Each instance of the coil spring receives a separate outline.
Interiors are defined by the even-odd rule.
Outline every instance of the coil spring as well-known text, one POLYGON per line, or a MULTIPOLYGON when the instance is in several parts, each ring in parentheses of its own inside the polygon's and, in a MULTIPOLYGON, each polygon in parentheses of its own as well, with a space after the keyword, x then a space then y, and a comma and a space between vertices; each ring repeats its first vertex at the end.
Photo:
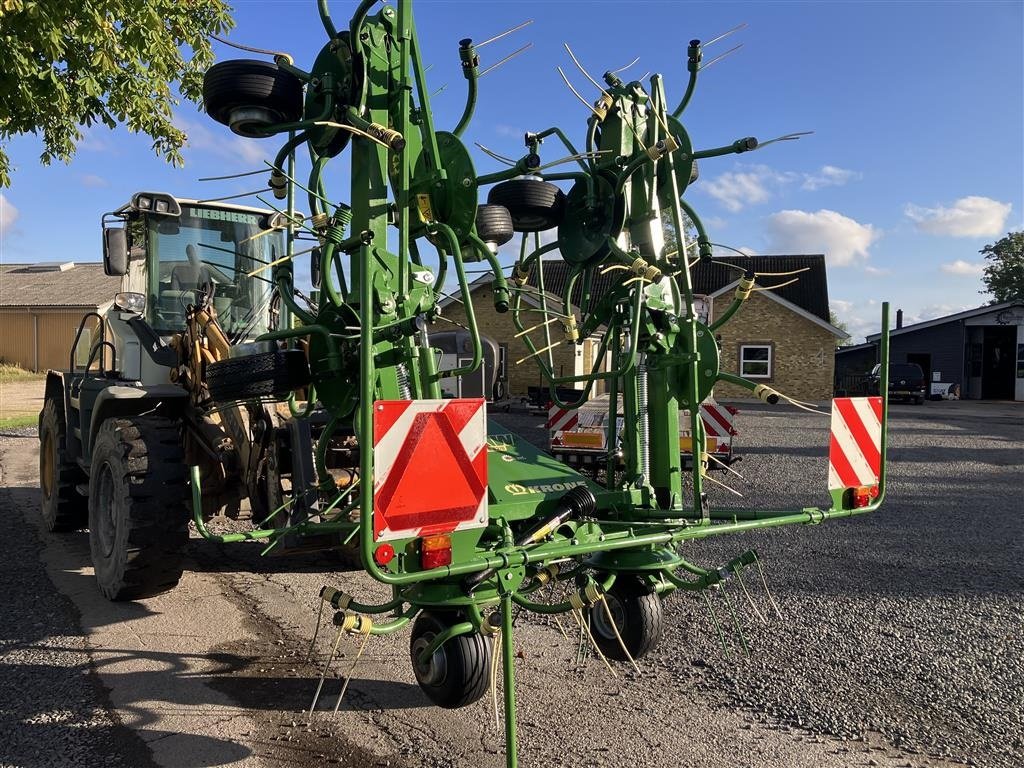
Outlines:
POLYGON ((638 425, 639 459, 641 476, 645 482, 650 476, 648 401, 648 388, 647 369, 645 364, 637 364, 637 373, 638 425))
POLYGON ((398 388, 402 400, 412 400, 412 391, 410 382, 408 369, 405 363, 399 363, 396 367, 396 373, 398 384, 398 388))

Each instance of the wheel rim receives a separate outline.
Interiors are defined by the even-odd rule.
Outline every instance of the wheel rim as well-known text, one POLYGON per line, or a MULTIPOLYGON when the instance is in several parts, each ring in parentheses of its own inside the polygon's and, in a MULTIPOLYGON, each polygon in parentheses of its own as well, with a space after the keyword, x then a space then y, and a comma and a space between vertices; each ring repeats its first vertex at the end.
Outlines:
POLYGON ((433 686, 441 684, 445 679, 447 671, 447 663, 446 656, 442 649, 438 647, 425 664, 419 661, 420 654, 426 649, 437 635, 431 632, 425 634, 414 641, 412 647, 413 661, 417 679, 423 684, 433 686))
POLYGON ((97 535, 103 557, 109 557, 113 551, 115 546, 117 529, 114 510, 114 479, 109 464, 103 464, 98 481, 97 496, 98 508, 97 513, 98 520, 97 535))
MULTIPOLYGON (((593 631, 606 640, 616 640, 615 630, 609 622, 608 613, 603 606, 595 604, 591 609, 591 620, 593 631)), ((607 592, 604 597, 607 606, 610 610, 615 626, 620 634, 625 631, 626 615, 624 604, 616 596, 607 592)))
POLYGON ((49 499, 52 495, 55 484, 55 468, 56 464, 54 456, 55 450, 55 446, 52 432, 47 429, 44 433, 42 446, 40 456, 40 471, 41 487, 44 499, 49 499))

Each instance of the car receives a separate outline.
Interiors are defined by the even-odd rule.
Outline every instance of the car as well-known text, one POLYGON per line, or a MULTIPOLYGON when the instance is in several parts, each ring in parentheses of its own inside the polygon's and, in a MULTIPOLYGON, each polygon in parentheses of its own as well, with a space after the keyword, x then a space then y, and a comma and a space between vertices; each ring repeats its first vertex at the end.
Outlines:
MULTIPOLYGON (((923 403, 926 396, 926 386, 924 374, 920 366, 914 363, 890 363, 889 368, 888 392, 890 401, 904 400, 919 405, 923 403)), ((876 364, 869 375, 867 385, 870 393, 880 394, 881 365, 876 364)))

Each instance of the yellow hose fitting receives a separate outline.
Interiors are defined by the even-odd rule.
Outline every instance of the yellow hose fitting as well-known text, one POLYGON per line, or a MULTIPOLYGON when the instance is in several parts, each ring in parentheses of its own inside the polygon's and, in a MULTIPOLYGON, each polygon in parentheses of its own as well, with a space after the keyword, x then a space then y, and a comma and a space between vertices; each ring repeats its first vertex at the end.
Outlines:
POLYGON ((366 132, 374 138, 385 144, 394 152, 399 152, 406 146, 406 141, 400 132, 382 125, 375 123, 370 123, 366 132))
POLYGON ((755 285, 755 280, 751 278, 741 277, 737 286, 735 293, 735 298, 740 301, 745 301, 751 294, 755 285))
POLYGON ((524 287, 530 277, 531 271, 529 267, 524 268, 521 264, 517 263, 514 268, 513 281, 518 287, 524 287))
POLYGON ((579 332, 576 319, 574 315, 570 314, 567 318, 562 321, 562 324, 566 341, 575 342, 579 339, 579 332))
POLYGON ((754 389, 754 395, 763 402, 768 402, 768 399, 774 395, 776 398, 779 397, 779 393, 772 388, 764 384, 757 384, 754 389))

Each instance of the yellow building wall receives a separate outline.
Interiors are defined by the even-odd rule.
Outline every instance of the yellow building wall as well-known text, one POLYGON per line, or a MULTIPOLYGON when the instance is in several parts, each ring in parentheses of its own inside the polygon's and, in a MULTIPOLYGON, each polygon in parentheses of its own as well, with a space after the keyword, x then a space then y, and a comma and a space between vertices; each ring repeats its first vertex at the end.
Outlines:
MULTIPOLYGON (((34 312, 24 309, 0 310, 0 360, 33 371, 45 371, 49 369, 66 370, 68 366, 70 349, 81 320, 86 312, 96 310, 79 308, 57 309, 47 308, 43 311, 34 312)), ((80 347, 87 351, 91 336, 84 334, 80 347)))

